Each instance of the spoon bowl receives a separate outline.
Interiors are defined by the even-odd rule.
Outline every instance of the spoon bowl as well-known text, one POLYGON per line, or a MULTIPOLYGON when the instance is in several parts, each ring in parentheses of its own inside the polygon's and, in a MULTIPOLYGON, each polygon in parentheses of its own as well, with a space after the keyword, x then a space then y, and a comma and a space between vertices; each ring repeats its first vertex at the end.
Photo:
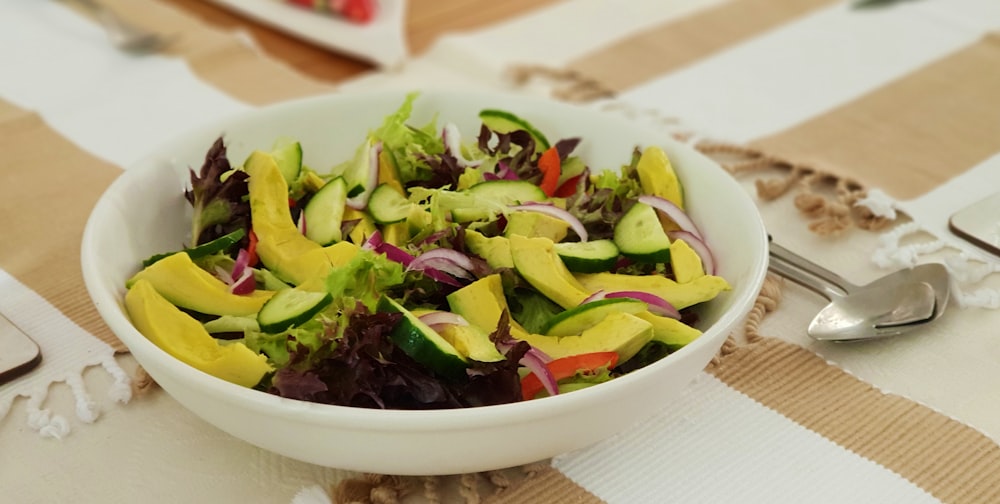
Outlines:
POLYGON ((806 332, 813 338, 822 341, 858 341, 899 335, 920 327, 940 317, 945 311, 950 294, 949 275, 945 267, 937 263, 923 264, 910 269, 900 270, 882 277, 864 286, 856 286, 837 275, 803 258, 772 242, 770 246, 771 270, 822 295, 831 301, 810 323, 806 332))

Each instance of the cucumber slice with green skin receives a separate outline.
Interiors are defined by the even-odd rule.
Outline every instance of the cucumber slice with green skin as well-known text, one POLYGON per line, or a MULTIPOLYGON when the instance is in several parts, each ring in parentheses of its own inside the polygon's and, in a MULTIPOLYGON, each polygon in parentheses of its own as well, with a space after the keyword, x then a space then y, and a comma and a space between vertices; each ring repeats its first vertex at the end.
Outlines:
MULTIPOLYGON (((548 198, 542 189, 531 182, 516 180, 494 180, 477 183, 464 192, 473 196, 472 203, 477 201, 491 203, 495 206, 505 206, 521 204, 531 202, 545 202, 548 198)), ((451 209, 454 220, 458 222, 466 222, 491 218, 492 214, 488 205, 476 204, 470 206, 451 209)))
POLYGON ((263 305, 257 316, 257 321, 262 331, 269 333, 277 333, 306 322, 310 320, 332 302, 330 293, 300 290, 296 288, 279 290, 263 305))
POLYGON ((663 228, 655 209, 643 203, 637 203, 628 210, 615 227, 613 235, 613 241, 623 255, 632 260, 645 263, 661 263, 668 262, 670 258, 669 248, 670 240, 663 228))
POLYGON ((595 273, 609 271, 617 263, 620 253, 618 248, 612 240, 603 239, 584 242, 563 242, 554 244, 554 249, 568 269, 573 272, 586 273, 595 273))
POLYGON ((347 184, 342 177, 336 177, 321 188, 309 201, 303 211, 305 216, 306 230, 306 237, 325 246, 342 240, 342 232, 341 227, 345 210, 346 201, 348 197, 347 184))
POLYGON ((260 331, 259 324, 254 316, 240 316, 224 315, 214 319, 203 323, 204 328, 210 333, 241 333, 247 331, 260 331))
POLYGON ((548 149, 550 145, 546 137, 526 120, 508 111, 495 109, 485 109, 479 112, 479 116, 483 123, 488 128, 498 133, 508 133, 519 130, 524 130, 533 138, 536 144, 536 152, 542 152, 548 149))
POLYGON ((416 361, 441 376, 452 378, 458 378, 465 375, 467 361, 456 348, 411 312, 389 297, 384 296, 378 301, 377 312, 401 313, 403 317, 390 334, 390 337, 399 348, 416 361))
MULTIPOLYGON (((246 233, 242 228, 205 243, 191 248, 183 249, 192 260, 225 251, 242 240, 246 233)), ((147 267, 162 259, 170 256, 179 251, 174 251, 167 253, 154 255, 148 258, 143 261, 143 267, 147 267)))
POLYGON ((396 188, 389 184, 382 184, 375 188, 370 197, 368 204, 367 209, 375 222, 381 224, 390 224, 406 220, 410 215, 413 204, 404 197, 396 188))
POLYGON ((296 141, 278 145, 272 150, 271 154, 277 165, 285 181, 290 184, 298 179, 302 169, 302 149, 300 143, 296 141))
POLYGON ((648 305, 641 301, 629 298, 607 298, 586 303, 562 312, 551 319, 546 325, 543 331, 547 336, 578 336, 599 323, 612 313, 624 313, 635 314, 648 310, 648 305))

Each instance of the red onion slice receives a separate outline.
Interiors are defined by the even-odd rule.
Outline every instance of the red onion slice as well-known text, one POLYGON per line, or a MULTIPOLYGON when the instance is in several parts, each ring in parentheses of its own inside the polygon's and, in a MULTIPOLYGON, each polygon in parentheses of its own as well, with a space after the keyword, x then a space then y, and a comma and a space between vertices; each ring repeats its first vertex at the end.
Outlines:
POLYGON ((551 397, 559 394, 557 381, 551 372, 546 366, 546 362, 539 358, 538 355, 528 352, 521 359, 518 363, 524 366, 539 378, 543 386, 551 397))
POLYGON ((709 246, 698 236, 692 233, 684 231, 672 231, 668 233, 668 237, 672 240, 680 239, 686 242, 695 252, 701 259, 703 267, 707 274, 712 275, 716 275, 716 262, 713 254, 709 246))
POLYGON ((678 310, 670 303, 664 299, 653 294, 641 291, 617 291, 608 293, 603 297, 608 298, 626 298, 635 299, 646 303, 650 312, 659 315, 679 320, 681 316, 678 310))
POLYGON ((550 204, 540 203, 529 203, 509 207, 514 210, 529 211, 545 214, 567 222, 574 231, 579 237, 581 242, 586 242, 588 239, 588 234, 582 222, 566 210, 562 209, 550 204))
POLYGON ((245 268, 240 276, 234 280, 232 284, 229 288, 229 291, 234 294, 241 295, 251 294, 256 288, 256 282, 254 277, 252 268, 245 268))
POLYGON ((359 194, 351 198, 348 198, 346 204, 350 207, 359 210, 366 208, 370 197, 375 188, 378 184, 379 166, 379 155, 382 149, 382 142, 376 142, 370 148, 368 153, 369 159, 369 163, 367 177, 364 190, 359 194))
POLYGON ((416 257, 406 268, 410 270, 422 270, 430 267, 457 276, 465 278, 473 278, 469 271, 475 270, 475 265, 469 257, 453 249, 439 248, 424 253, 416 257))
POLYGON ((244 271, 249 265, 250 253, 245 249, 240 249, 236 258, 233 269, 231 275, 233 279, 238 278, 242 275, 244 271))
POLYGON ((658 315, 676 319, 680 319, 680 313, 673 305, 666 300, 653 294, 641 291, 620 291, 606 292, 603 290, 598 290, 583 300, 580 304, 582 305, 587 303, 609 298, 629 298, 644 302, 647 306, 650 312, 658 315))
POLYGON ((420 316, 419 319, 436 331, 440 331, 445 327, 450 325, 467 326, 469 325, 468 321, 459 315, 448 311, 434 311, 420 316))
POLYGON ((510 169, 509 165, 503 162, 498 162, 498 168, 497 175, 500 179, 509 180, 519 180, 518 176, 514 171, 510 169))
POLYGON ((644 195, 637 198, 638 202, 646 204, 665 214, 669 218, 677 224, 682 230, 693 234, 702 240, 702 235, 695 224, 690 218, 682 209, 672 202, 661 197, 649 195, 644 195))

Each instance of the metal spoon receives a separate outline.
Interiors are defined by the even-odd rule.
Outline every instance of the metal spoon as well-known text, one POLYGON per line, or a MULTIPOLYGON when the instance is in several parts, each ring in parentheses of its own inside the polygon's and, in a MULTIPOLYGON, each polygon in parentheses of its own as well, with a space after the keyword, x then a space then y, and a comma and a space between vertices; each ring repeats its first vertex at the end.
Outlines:
POLYGON ((851 341, 872 339, 898 335, 920 327, 940 317, 945 310, 950 293, 949 276, 945 266, 935 263, 925 264, 892 273, 863 286, 858 286, 772 242, 770 246, 770 269, 818 293, 831 301, 810 323, 807 332, 814 339, 825 341, 851 341))
POLYGON ((74 0, 79 4, 90 11, 105 30, 112 44, 124 51, 137 54, 143 54, 157 51, 163 48, 169 42, 169 38, 148 30, 139 27, 125 20, 112 10, 93 0, 74 0))

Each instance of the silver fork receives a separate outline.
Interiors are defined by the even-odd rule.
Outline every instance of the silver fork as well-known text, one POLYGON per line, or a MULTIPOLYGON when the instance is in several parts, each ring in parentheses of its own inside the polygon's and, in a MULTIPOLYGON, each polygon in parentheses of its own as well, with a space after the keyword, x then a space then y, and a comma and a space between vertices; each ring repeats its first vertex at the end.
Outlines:
POLYGON ((125 20, 112 10, 93 0, 73 0, 78 4, 90 11, 104 28, 112 44, 124 51, 137 54, 144 54, 158 51, 168 44, 169 38, 137 26, 125 20))

